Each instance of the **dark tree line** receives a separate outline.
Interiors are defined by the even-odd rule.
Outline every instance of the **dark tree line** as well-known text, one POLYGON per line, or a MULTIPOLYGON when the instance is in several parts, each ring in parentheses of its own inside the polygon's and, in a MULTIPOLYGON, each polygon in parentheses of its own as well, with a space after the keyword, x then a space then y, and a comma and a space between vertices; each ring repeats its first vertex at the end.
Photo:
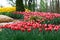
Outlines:
MULTIPOLYGON (((16 0, 16 11, 25 11, 25 8, 28 8, 30 10, 35 11, 35 7, 37 6, 37 0, 20 0, 16 0), (24 6, 23 1, 25 1, 25 5, 24 6), (28 5, 27 6, 27 1, 28 1, 28 5)), ((48 0, 46 0, 46 4, 45 5, 47 6, 44 6, 45 9, 42 10, 46 10, 46 13, 49 9, 49 12, 56 12, 60 13, 60 2, 59 4, 60 1, 58 0, 50 0, 50 6, 47 5, 48 4, 47 1, 48 0)), ((41 6, 40 4, 40 7, 44 7, 42 6, 44 5, 41 6)), ((42 4, 44 0, 41 2, 42 4)), ((11 0, 10 0, 10 1, 14 2, 11 0)), ((41 8, 40 10, 42 11, 41 8)), ((40 0, 40 1, 41 1, 42 0, 40 0)))

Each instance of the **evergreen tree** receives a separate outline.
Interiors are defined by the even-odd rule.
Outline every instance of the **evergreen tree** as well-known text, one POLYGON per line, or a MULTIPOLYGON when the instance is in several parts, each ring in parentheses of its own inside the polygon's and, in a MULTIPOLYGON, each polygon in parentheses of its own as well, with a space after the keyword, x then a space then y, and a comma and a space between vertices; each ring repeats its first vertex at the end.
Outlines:
POLYGON ((16 0, 16 11, 25 11, 23 3, 23 0, 16 0))

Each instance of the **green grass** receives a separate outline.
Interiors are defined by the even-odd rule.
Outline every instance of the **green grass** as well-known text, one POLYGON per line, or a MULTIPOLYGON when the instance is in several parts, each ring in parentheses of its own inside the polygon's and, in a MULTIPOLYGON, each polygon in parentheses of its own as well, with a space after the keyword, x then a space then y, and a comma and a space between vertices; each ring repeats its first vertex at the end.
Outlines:
POLYGON ((47 32, 43 30, 44 31, 40 32, 36 29, 37 30, 33 30, 30 32, 24 31, 26 32, 22 32, 19 30, 20 31, 16 31, 8 29, 3 29, 0 33, 0 40, 60 40, 60 30, 56 32, 56 31, 49 32, 51 31, 49 31, 47 32))

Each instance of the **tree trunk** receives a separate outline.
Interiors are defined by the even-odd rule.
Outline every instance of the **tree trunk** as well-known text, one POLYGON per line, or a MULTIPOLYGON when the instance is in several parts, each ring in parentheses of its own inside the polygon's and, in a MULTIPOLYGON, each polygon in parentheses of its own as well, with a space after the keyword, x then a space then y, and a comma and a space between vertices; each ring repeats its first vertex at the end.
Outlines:
POLYGON ((16 11, 25 11, 23 3, 23 0, 16 0, 16 11))
POLYGON ((29 0, 28 3, 28 9, 31 10, 32 10, 32 3, 31 5, 32 1, 33 0, 29 0))
POLYGON ((59 0, 56 0, 56 12, 59 13, 59 0))
POLYGON ((35 11, 35 7, 36 3, 35 5, 35 0, 33 0, 33 11, 35 11))

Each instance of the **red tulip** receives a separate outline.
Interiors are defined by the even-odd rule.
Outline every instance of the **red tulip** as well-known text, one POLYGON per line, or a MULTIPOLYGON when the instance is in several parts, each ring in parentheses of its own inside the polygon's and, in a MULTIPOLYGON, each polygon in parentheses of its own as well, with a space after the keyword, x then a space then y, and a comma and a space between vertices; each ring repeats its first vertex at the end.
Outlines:
POLYGON ((8 27, 9 25, 12 26, 10 24, 7 24, 3 26, 6 28, 10 28, 8 27))
POLYGON ((49 27, 48 30, 51 31, 52 31, 52 27, 49 27))
POLYGON ((48 27, 47 26, 47 24, 44 24, 44 28, 48 27))
POLYGON ((59 29, 59 26, 55 26, 54 29, 56 31, 60 30, 59 29))
POLYGON ((9 25, 5 27, 10 28, 13 27, 11 26, 13 25, 9 25))
POLYGON ((42 32, 42 30, 43 29, 39 28, 39 31, 42 32))
POLYGON ((33 24, 33 28, 36 29, 37 27, 37 25, 35 24, 33 24))
POLYGON ((11 28, 12 30, 16 30, 16 29, 13 25, 11 28))
POLYGON ((0 26, 0 30, 2 28, 4 28, 4 26, 0 26))
POLYGON ((27 24, 28 26, 32 26, 32 24, 28 22, 27 24))
POLYGON ((41 23, 40 25, 40 29, 42 27, 41 23))
POLYGON ((21 31, 24 32, 26 30, 23 28, 21 28, 21 31))
POLYGON ((24 28, 27 29, 28 27, 29 26, 25 25, 24 28))
POLYGON ((31 28, 28 28, 27 31, 30 32, 31 32, 31 28))
POLYGON ((45 28, 46 31, 48 31, 48 28, 45 28))
POLYGON ((55 31, 58 31, 58 28, 54 28, 55 31))

